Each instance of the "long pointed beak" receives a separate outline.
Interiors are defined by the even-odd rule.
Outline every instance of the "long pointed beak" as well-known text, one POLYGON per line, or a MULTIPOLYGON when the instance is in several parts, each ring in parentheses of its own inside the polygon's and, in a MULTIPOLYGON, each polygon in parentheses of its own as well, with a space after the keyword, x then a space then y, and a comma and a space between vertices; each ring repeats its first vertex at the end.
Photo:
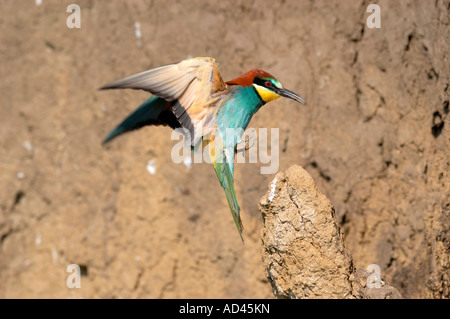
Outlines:
POLYGON ((305 104, 306 102, 305 100, 295 93, 289 90, 282 88, 284 89, 280 89, 277 93, 281 96, 292 99, 302 104, 305 104))

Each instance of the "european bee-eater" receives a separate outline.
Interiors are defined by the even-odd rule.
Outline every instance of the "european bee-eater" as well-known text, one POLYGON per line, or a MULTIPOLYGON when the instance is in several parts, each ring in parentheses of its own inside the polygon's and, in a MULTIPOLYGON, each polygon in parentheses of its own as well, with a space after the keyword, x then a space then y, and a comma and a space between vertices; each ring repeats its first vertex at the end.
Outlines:
POLYGON ((232 80, 224 82, 219 72, 218 65, 213 58, 205 57, 188 59, 178 63, 152 69, 126 78, 105 86, 100 89, 121 89, 128 88, 145 90, 154 95, 141 105, 113 130, 108 135, 102 143, 106 143, 121 134, 148 125, 166 125, 173 129, 184 128, 190 135, 191 148, 201 145, 202 150, 206 147, 219 180, 225 192, 229 207, 240 236, 242 240, 242 225, 240 217, 240 210, 236 197, 233 178, 234 172, 234 158, 236 145, 241 142, 242 133, 247 127, 253 115, 266 103, 283 96, 303 104, 306 102, 298 95, 282 87, 281 83, 268 73, 258 69, 254 69, 232 80), (241 133, 230 137, 225 136, 234 130, 241 133))

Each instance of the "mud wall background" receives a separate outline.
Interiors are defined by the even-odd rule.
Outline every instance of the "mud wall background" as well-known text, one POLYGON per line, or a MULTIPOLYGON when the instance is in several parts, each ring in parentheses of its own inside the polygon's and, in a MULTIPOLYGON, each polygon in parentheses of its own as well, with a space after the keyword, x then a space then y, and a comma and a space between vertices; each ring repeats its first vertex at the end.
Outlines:
POLYGON ((196 56, 213 56, 220 64, 223 77, 229 80, 252 68, 261 68, 275 75, 286 87, 302 95, 309 102, 305 107, 282 98, 263 107, 249 125, 255 128, 280 128, 280 172, 295 164, 303 166, 336 208, 336 217, 345 237, 345 244, 360 269, 378 263, 383 276, 407 298, 449 298, 450 197, 449 28, 450 1, 375 1, 381 8, 381 29, 369 29, 366 25, 368 1, 76 1, 81 9, 81 29, 69 29, 66 25, 68 1, 4 1, 0 3, 0 298, 80 298, 273 298, 261 260, 261 237, 262 219, 257 204, 275 175, 260 175, 261 164, 236 164, 236 185, 245 231, 242 245, 213 169, 207 163, 189 167, 171 162, 170 152, 173 145, 168 128, 146 128, 122 137, 105 148, 99 144, 109 130, 149 95, 135 91, 99 92, 97 87, 140 71, 196 56), (81 289, 68 289, 66 267, 72 263, 82 266, 81 289), (150 160, 157 170, 153 176, 145 169, 150 160), (136 26, 142 35, 136 38, 136 26))

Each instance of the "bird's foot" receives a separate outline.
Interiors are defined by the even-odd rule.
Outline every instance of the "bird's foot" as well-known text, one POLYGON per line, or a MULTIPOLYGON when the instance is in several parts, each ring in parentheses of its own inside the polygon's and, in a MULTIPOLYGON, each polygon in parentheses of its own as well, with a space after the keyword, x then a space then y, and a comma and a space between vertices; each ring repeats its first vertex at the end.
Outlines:
POLYGON ((245 151, 248 150, 255 145, 255 138, 253 137, 246 137, 244 141, 243 140, 244 145, 243 147, 238 149, 236 145, 235 149, 235 153, 243 152, 245 155, 245 151))

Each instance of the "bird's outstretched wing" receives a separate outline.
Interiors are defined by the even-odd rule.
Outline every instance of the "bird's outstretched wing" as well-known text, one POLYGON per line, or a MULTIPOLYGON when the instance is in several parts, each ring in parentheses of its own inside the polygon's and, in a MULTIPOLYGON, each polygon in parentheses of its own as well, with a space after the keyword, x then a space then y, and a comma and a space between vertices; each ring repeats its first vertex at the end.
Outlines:
POLYGON ((171 103, 171 108, 182 127, 190 131, 192 145, 195 146, 202 136, 207 134, 212 130, 216 101, 221 92, 225 91, 227 87, 220 74, 218 66, 214 58, 205 58, 194 58, 182 61, 182 62, 152 69, 123 79, 102 87, 101 89, 113 89, 124 88, 139 89, 147 91, 171 103))
POLYGON ((148 125, 167 125, 174 129, 175 129, 181 126, 170 108, 170 102, 167 101, 155 95, 153 95, 130 114, 118 125, 109 133, 102 143, 105 144, 119 136, 130 131, 135 130, 148 125))

